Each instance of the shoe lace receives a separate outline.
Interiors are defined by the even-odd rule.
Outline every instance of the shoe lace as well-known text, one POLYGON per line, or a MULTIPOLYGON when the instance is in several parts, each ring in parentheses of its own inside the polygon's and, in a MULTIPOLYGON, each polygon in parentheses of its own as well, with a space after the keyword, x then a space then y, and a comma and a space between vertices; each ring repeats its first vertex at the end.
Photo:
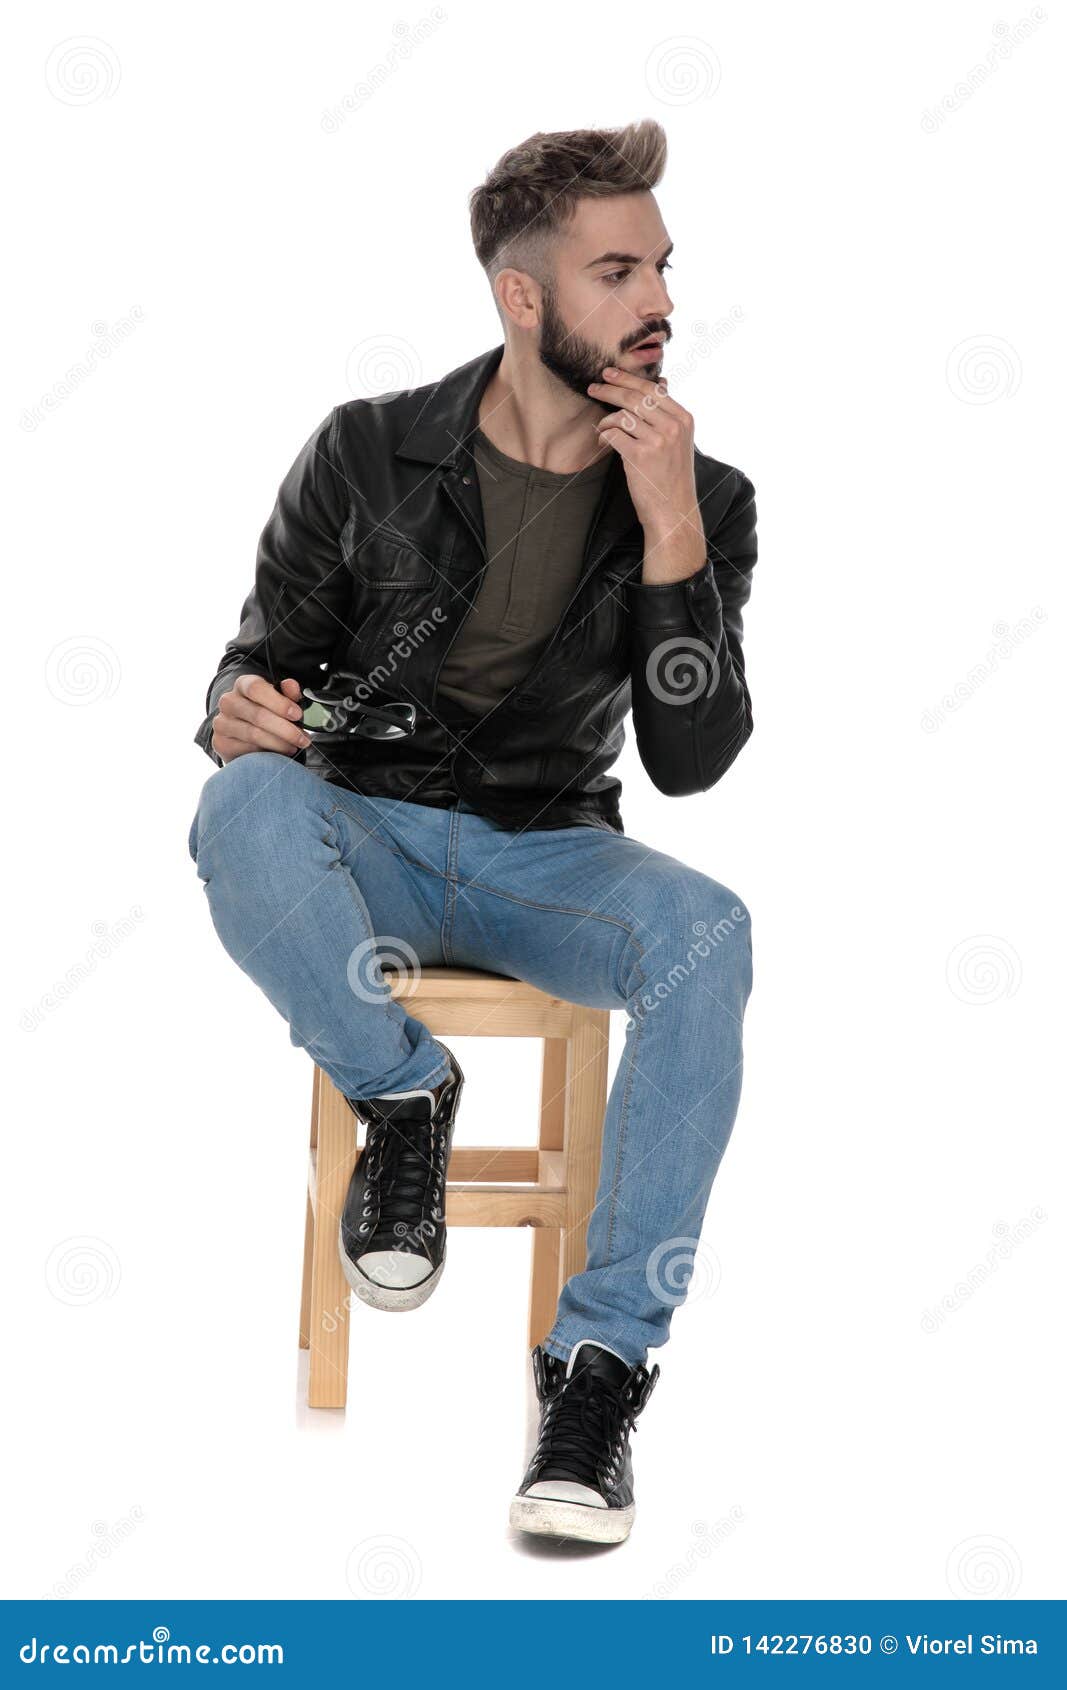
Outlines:
POLYGON ((398 1238, 417 1228, 424 1229, 432 1236, 443 1217, 444 1173, 443 1134, 430 1123, 393 1119, 368 1125, 365 1148, 367 1197, 376 1201, 378 1230, 390 1231, 398 1238))
POLYGON ((619 1472, 633 1416, 617 1393, 588 1370, 576 1374, 547 1399, 533 1463, 542 1477, 567 1477, 595 1488, 603 1475, 612 1481, 619 1472))

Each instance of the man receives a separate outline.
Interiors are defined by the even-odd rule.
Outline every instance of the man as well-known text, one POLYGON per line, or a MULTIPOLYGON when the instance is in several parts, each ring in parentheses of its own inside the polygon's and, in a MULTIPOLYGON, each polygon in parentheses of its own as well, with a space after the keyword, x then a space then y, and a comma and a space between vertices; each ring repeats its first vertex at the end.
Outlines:
POLYGON ((646 1370, 647 1349, 665 1343, 740 1096, 742 1020, 751 985, 749 913, 737 895, 702 872, 626 836, 612 766, 631 704, 639 756, 658 790, 676 796, 706 791, 723 775, 752 732, 740 638, 756 553, 754 489, 744 474, 694 449, 693 420, 661 373, 673 306, 665 277, 671 246, 653 194, 667 156, 663 129, 648 120, 618 130, 536 135, 507 154, 470 198, 472 233, 503 326, 504 343, 421 389, 337 405, 297 455, 260 540, 254 585, 211 687, 197 742, 221 766, 205 783, 189 840, 219 937, 367 1126, 339 1233, 346 1280, 371 1308, 411 1310, 439 1284, 445 1257, 445 1183, 463 1077, 455 1056, 390 997, 379 963, 468 966, 523 979, 577 1004, 628 1009, 627 1043, 606 1111, 598 1195, 587 1229, 587 1267, 564 1286, 553 1328, 532 1356, 542 1416, 537 1447, 510 1510, 515 1528, 614 1543, 628 1534, 634 1511, 629 1435, 660 1370, 646 1370), (340 720, 301 696, 320 689, 324 669, 349 676, 345 738, 315 739, 313 724, 340 720))

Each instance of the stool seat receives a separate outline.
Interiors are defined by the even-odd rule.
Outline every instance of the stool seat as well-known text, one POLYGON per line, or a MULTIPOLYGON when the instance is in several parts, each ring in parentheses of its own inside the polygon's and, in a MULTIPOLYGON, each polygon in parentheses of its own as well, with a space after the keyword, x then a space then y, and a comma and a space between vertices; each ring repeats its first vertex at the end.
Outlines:
MULTIPOLYGON (((536 1144, 524 1147, 454 1145, 446 1185, 446 1225, 458 1227, 531 1227, 533 1234, 528 1340, 533 1348, 550 1330, 561 1285, 584 1267, 586 1230, 595 1199, 607 1089, 609 1012, 575 1005, 512 977, 479 970, 439 967, 413 972, 382 970, 392 996, 434 1035, 465 1037, 532 1037, 543 1041, 536 1144)), ((314 1067, 300 1342, 309 1351, 308 1406, 343 1407, 346 1401, 350 1317, 354 1308, 366 1314, 346 1284, 338 1254, 338 1226, 358 1150, 356 1117, 326 1073, 314 1067)))

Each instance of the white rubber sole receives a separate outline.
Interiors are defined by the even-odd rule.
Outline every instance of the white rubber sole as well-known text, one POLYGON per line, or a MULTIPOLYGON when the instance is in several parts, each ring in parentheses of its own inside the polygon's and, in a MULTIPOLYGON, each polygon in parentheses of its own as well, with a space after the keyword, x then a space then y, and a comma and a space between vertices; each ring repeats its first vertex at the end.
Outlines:
POLYGON ((349 1259, 344 1248, 342 1230, 339 1225, 338 1234, 338 1253, 346 1282, 361 1301, 376 1309, 395 1312, 405 1312, 421 1306, 433 1293, 443 1273, 444 1261, 428 1277, 412 1287, 391 1288, 379 1285, 360 1272, 349 1259))
POLYGON ((633 1523, 635 1508, 633 1504, 621 1509, 603 1509, 585 1505, 517 1495, 511 1500, 509 1522, 513 1529, 533 1534, 610 1544, 622 1542, 627 1538, 633 1523))

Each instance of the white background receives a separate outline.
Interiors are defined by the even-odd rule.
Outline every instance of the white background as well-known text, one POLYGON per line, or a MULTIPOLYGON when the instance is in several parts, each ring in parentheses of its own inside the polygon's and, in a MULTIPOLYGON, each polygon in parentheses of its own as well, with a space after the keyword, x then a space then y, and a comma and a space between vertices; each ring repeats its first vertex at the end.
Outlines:
MULTIPOLYGON (((1055 1487, 1062 1310, 1062 625, 1063 278, 1056 273, 1063 21, 1012 6, 541 5, 530 13, 450 0, 444 8, 44 5, 23 16, 2 72, 16 244, 9 251, 6 568, 20 599, 8 623, 8 1130, 2 1218, 7 1312, 5 1595, 30 1597, 907 1596, 1055 1595, 1064 1538, 1055 1487), (532 1548, 508 1535, 506 1507, 526 1461, 528 1233, 453 1232, 442 1290, 404 1321, 357 1309, 348 1416, 301 1407, 296 1343, 310 1067, 280 1018, 219 945, 185 840, 209 762, 191 741, 280 479, 316 422, 349 397, 430 381, 500 341, 496 316, 470 246, 465 197, 502 152, 533 132, 642 118, 664 122, 671 152, 658 200, 675 245, 672 392, 694 412, 701 449, 745 470, 758 490, 760 553, 745 633, 756 733, 719 788, 678 801, 655 792, 629 743, 621 763, 626 831, 734 885, 752 909, 755 958, 742 1110, 707 1213, 708 1288, 676 1316, 659 1387, 635 1439, 639 1521, 627 1546, 607 1555, 532 1548)), ((528 1139, 536 1097, 536 1049, 517 1041, 455 1041, 469 1076, 460 1140, 528 1139)))

